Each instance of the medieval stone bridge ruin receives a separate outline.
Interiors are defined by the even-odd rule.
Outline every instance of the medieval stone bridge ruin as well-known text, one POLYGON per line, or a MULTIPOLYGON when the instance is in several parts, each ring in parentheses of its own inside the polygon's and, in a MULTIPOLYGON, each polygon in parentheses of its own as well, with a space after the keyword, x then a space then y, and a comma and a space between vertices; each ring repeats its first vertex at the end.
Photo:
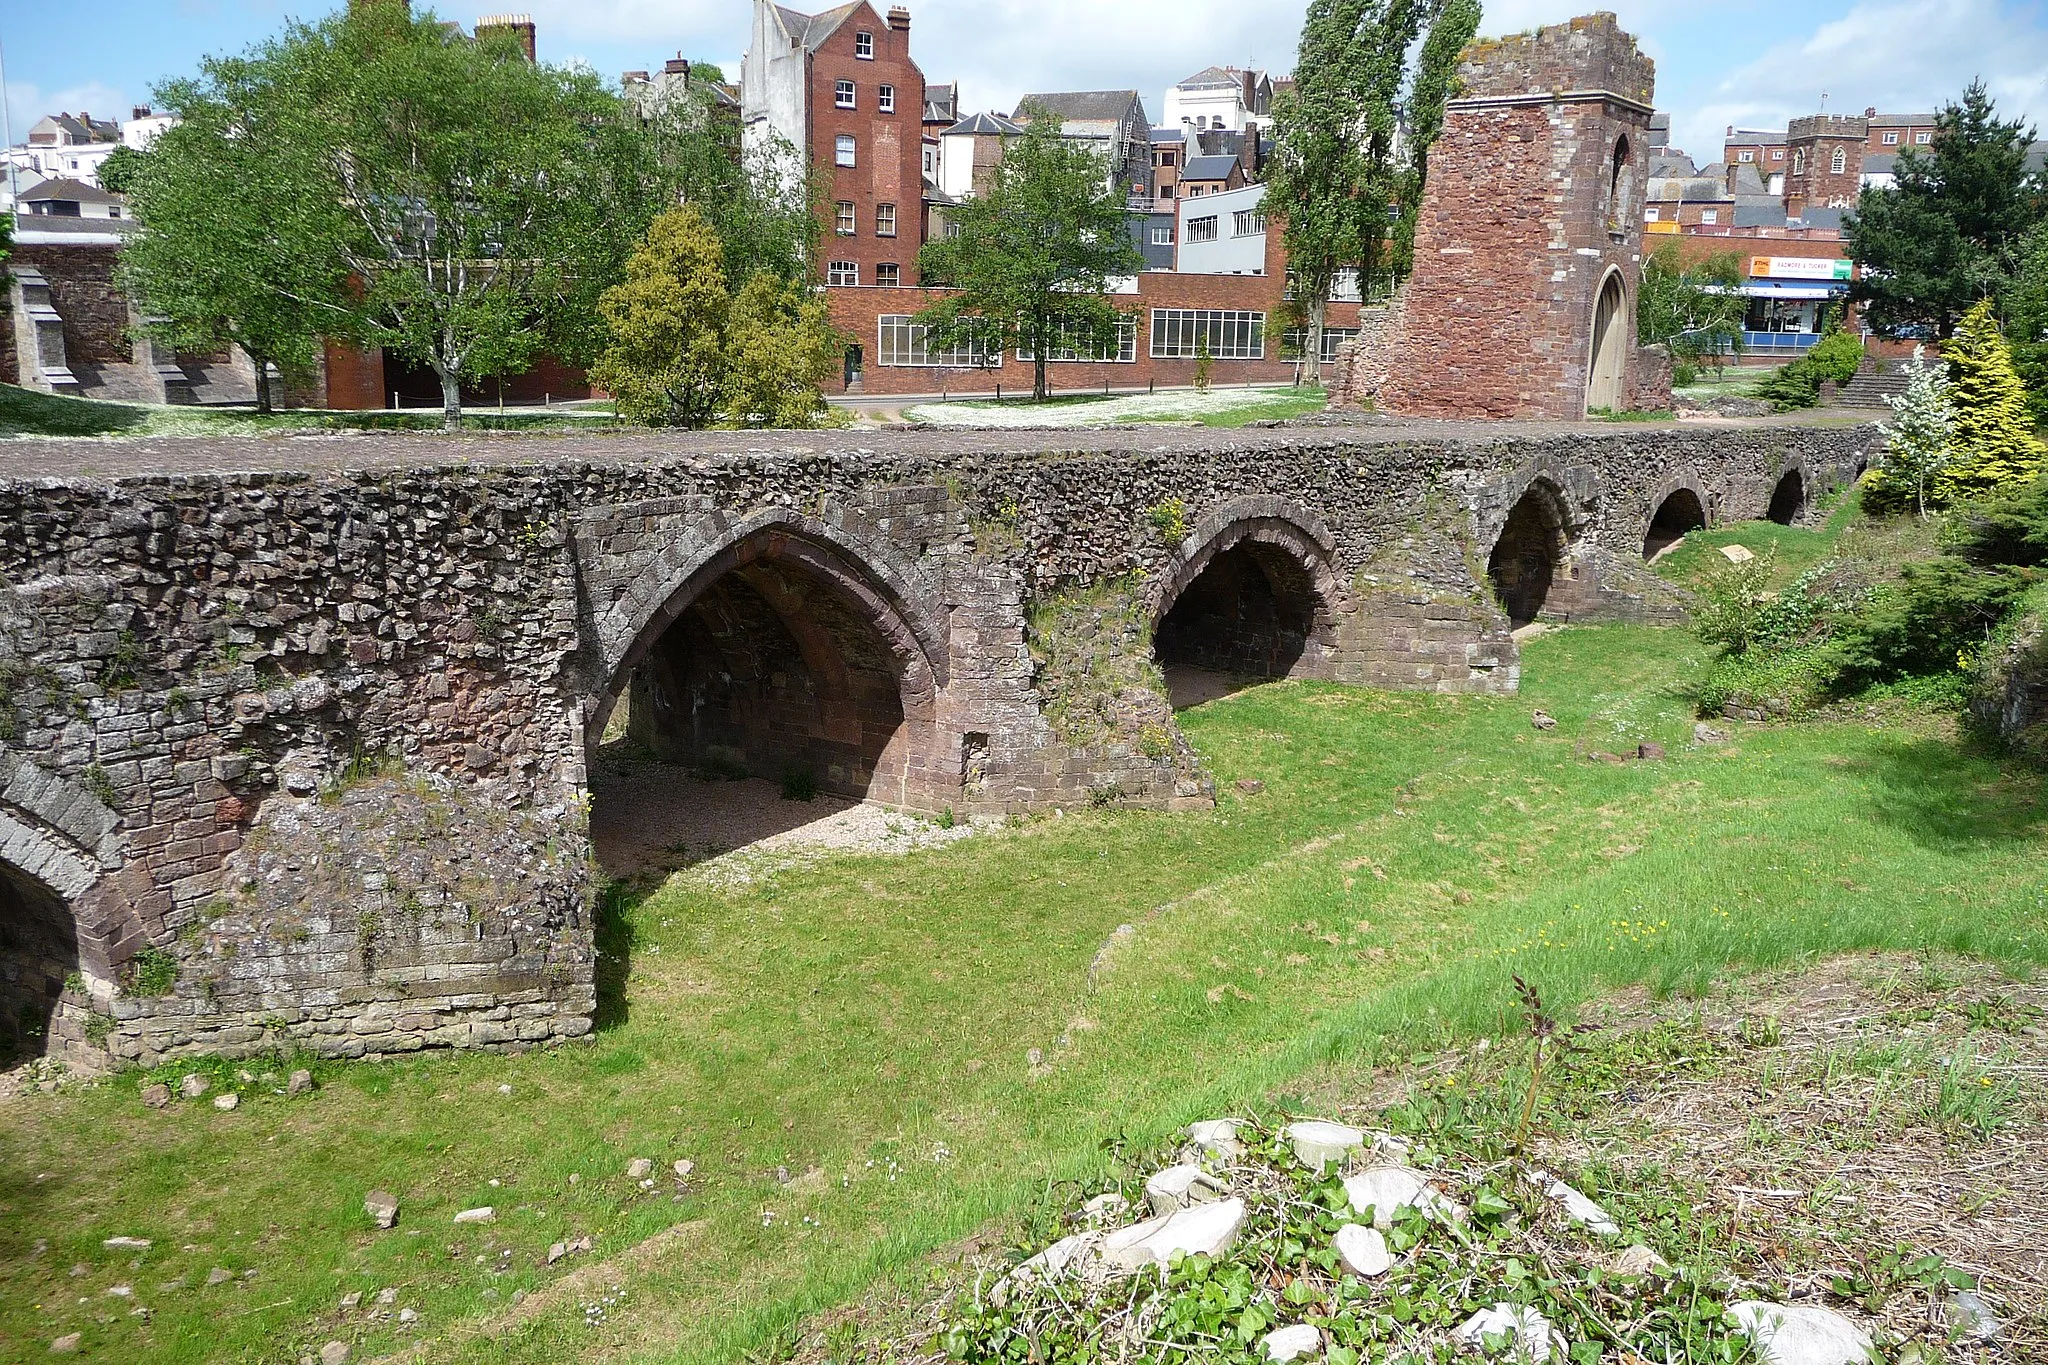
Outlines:
POLYGON ((1870 428, 1782 425, 1673 428, 1389 423, 1221 434, 1145 429, 1093 433, 725 436, 453 441, 392 436, 254 442, 18 443, 0 466, 0 1023, 82 1064, 299 1042, 331 1054, 548 1042, 588 1031, 594 1004, 588 763, 609 727, 670 763, 778 779, 797 771, 824 790, 922 812, 1011 812, 1091 801, 1171 808, 1208 802, 1211 780, 1177 728, 1154 666, 1480 694, 1517 688, 1519 623, 1672 618, 1683 604, 1642 566, 1647 553, 1704 521, 1804 516, 1813 499, 1859 472, 1876 440, 1870 428))

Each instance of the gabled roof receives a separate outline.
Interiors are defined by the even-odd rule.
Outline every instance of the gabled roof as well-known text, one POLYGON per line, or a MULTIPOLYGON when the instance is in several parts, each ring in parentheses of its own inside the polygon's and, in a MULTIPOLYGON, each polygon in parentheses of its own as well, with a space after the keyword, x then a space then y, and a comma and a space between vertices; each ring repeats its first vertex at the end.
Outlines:
POLYGON ((1023 119, 1028 106, 1036 106, 1060 117, 1063 122, 1082 121, 1115 123, 1125 119, 1136 104, 1142 122, 1149 128, 1149 121, 1143 118, 1142 102, 1136 90, 1038 93, 1026 95, 1019 103, 1012 118, 1023 119))
POLYGON ((1730 183, 1731 191, 1739 198, 1748 195, 1763 195, 1767 192, 1765 182, 1757 167, 1752 163, 1737 163, 1730 183))
POLYGON ((1184 181, 1217 180, 1227 180, 1241 164, 1237 157, 1214 155, 1191 157, 1179 177, 1184 181))
POLYGON ((1935 114, 1881 114, 1867 119, 1869 126, 1882 128, 1891 127, 1932 127, 1938 122, 1935 114))
POLYGON ((21 194, 21 202, 76 202, 82 204, 118 205, 124 202, 121 197, 96 186, 66 178, 52 178, 21 194))
POLYGON ((958 118, 958 91, 956 84, 926 84, 924 117, 925 122, 952 121, 958 118))
POLYGON ((999 114, 985 112, 975 114, 962 119, 944 131, 940 136, 967 135, 1023 136, 1025 130, 1021 125, 999 114))
POLYGON ((88 114, 72 115, 67 112, 47 116, 31 128, 31 133, 46 123, 50 124, 73 145, 121 141, 120 125, 114 121, 93 119, 88 114))
POLYGON ((814 51, 835 32, 860 5, 860 0, 854 1, 814 15, 805 15, 779 5, 775 6, 776 15, 790 38, 810 51, 814 51))
POLYGON ((1207 88, 1239 88, 1241 84, 1240 74, 1233 69, 1221 66, 1211 66, 1176 83, 1174 88, 1183 90, 1207 88))
POLYGON ((1682 153, 1654 154, 1650 157, 1649 174, 1652 178, 1661 178, 1674 176, 1690 176, 1697 173, 1697 168, 1690 157, 1682 153))
POLYGON ((1181 128, 1156 127, 1150 131, 1150 141, 1156 145, 1183 143, 1187 140, 1185 133, 1181 128))

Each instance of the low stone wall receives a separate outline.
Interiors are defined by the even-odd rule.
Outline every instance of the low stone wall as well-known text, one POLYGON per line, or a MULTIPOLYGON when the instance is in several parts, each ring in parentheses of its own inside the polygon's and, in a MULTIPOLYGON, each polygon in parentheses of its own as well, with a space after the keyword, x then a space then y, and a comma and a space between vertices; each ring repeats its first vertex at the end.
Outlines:
MULTIPOLYGON (((860 449, 845 435, 665 437, 459 443, 391 435, 309 446, 354 468, 0 480, 0 871, 74 923, 76 942, 5 963, 21 994, 48 1000, 59 1049, 75 1060, 247 1051, 293 1042, 345 1056, 445 1045, 527 1047, 586 1031, 594 1000, 586 754, 642 666, 682 622, 734 660, 723 739, 753 771, 798 752, 771 728, 792 725, 828 753, 858 753, 869 798, 918 811, 994 812, 1113 801, 1169 808, 1208 800, 1212 785, 1166 708, 1149 655, 1155 626, 1216 565, 1277 565, 1303 621, 1279 666, 1290 674, 1380 686, 1500 693, 1517 686, 1518 658, 1486 564, 1516 508, 1537 497, 1558 537, 1551 619, 1660 619, 1679 609, 1674 594, 1639 567, 1643 535, 1662 498, 1685 486, 1723 519, 1760 515, 1780 474, 1797 467, 1813 492, 1850 474, 1875 437, 1855 428, 1423 428, 906 436, 860 449)), ((164 443, 166 461, 247 461, 255 447, 164 443)), ((117 462, 137 447, 65 445, 64 458, 117 462)))

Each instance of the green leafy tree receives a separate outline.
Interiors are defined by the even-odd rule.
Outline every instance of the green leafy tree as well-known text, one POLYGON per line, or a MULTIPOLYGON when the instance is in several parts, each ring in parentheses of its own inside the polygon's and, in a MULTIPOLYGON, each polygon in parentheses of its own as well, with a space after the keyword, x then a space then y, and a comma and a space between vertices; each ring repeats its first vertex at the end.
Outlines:
POLYGON ((821 391, 843 344, 830 322, 827 305, 816 291, 764 269, 756 271, 735 295, 729 291, 723 247, 716 229, 695 206, 685 205, 658 216, 628 261, 624 280, 606 291, 599 304, 610 338, 591 373, 592 381, 614 395, 621 416, 645 425, 702 428, 718 424, 732 426, 811 427, 829 410, 821 391))
POLYGON ((1638 331, 1644 345, 1664 344, 1679 363, 1698 368, 1702 363, 1720 364, 1741 350, 1746 301, 1737 291, 1743 279, 1741 260, 1734 252, 1722 252, 1689 266, 1682 263, 1678 244, 1666 241, 1645 260, 1638 296, 1638 331))
POLYGON ((154 91, 156 105, 178 119, 123 169, 130 207, 142 228, 121 253, 121 278, 145 317, 144 330, 180 351, 204 353, 235 345, 247 355, 254 370, 258 411, 272 410, 271 367, 292 378, 309 372, 323 331, 351 334, 358 320, 337 243, 345 224, 340 204, 326 186, 312 109, 285 69, 261 59, 208 58, 197 78, 172 81, 154 91))
POLYGON ((725 410, 728 423, 734 427, 807 428, 817 426, 829 408, 821 390, 843 351, 844 337, 831 325, 828 302, 815 290, 762 270, 749 279, 732 301, 727 341, 725 410))
POLYGON ((2029 422, 2025 389, 2017 375, 1988 298, 1965 312, 1943 354, 1949 369, 1948 395, 1955 411, 1950 463, 1940 482, 1943 495, 1949 500, 1970 497, 2029 481, 2042 471, 2044 446, 2029 422))
POLYGON ((1444 104, 1452 94, 1458 53, 1476 30, 1480 12, 1476 0, 1310 0, 1297 54, 1295 87, 1274 108, 1275 152, 1263 208, 1279 221, 1288 256, 1292 295, 1289 317, 1305 326, 1304 380, 1320 379, 1322 334, 1330 299, 1342 274, 1357 271, 1362 285, 1406 260, 1430 145, 1441 130, 1444 104), (1409 124, 1406 164, 1396 158, 1396 141, 1405 105, 1409 124), (1411 74, 1408 55, 1422 37, 1420 59, 1411 74))
POLYGON ((1067 350, 1084 355, 1115 355, 1125 315, 1106 296, 1112 280, 1140 272, 1143 258, 1131 238, 1123 195, 1107 182, 1099 154, 1061 136, 1061 120, 1045 110, 1032 110, 1025 135, 1010 140, 984 191, 947 209, 948 235, 925 245, 918 260, 923 279, 955 290, 917 315, 935 348, 971 343, 997 355, 1014 347, 1034 356, 1034 400, 1047 397, 1047 364, 1053 352, 1067 350))
POLYGON ((2032 227, 2019 248, 2018 264, 2004 297, 2005 333, 2015 369, 2027 389, 2030 419, 2037 429, 2048 427, 2048 216, 2032 227))
POLYGON ((116 147, 102 160, 98 170, 98 180, 101 187, 112 193, 125 195, 129 194, 142 160, 142 153, 130 146, 123 144, 116 147))
POLYGON ((347 209, 337 252, 357 281, 359 336, 425 364, 439 376, 447 425, 459 424, 463 383, 519 372, 544 348, 573 362, 587 358, 603 338, 596 299, 614 279, 662 195, 643 129, 587 68, 563 69, 530 63, 512 34, 496 34, 475 42, 456 39, 432 16, 414 19, 403 5, 372 3, 312 27, 295 26, 263 56, 292 72, 317 117, 314 132, 333 198, 347 209))
POLYGON ((1955 409, 1949 398, 1946 368, 1926 361, 1917 347, 1903 393, 1886 399, 1894 420, 1883 426, 1887 442, 1879 469, 1885 481, 1911 496, 1918 516, 1925 517, 1929 493, 1948 465, 1955 424, 1955 409))
POLYGON ((1944 339, 1977 299, 2000 292, 2016 263, 2018 247, 2038 213, 2025 161, 2034 130, 2018 121, 2000 121, 1981 79, 1941 112, 1929 151, 1907 148, 1898 155, 1894 185, 1866 190, 1843 226, 1851 256, 1865 267, 1850 292, 1872 329, 1890 335, 1911 327, 1931 327, 1944 339))
POLYGON ((725 281, 723 251, 717 233, 694 207, 686 206, 661 214, 650 226, 645 240, 628 259, 624 280, 605 291, 599 306, 611 339, 591 371, 592 382, 613 395, 620 415, 641 425, 701 428, 710 425, 723 406, 726 386, 725 325, 732 301, 725 281))

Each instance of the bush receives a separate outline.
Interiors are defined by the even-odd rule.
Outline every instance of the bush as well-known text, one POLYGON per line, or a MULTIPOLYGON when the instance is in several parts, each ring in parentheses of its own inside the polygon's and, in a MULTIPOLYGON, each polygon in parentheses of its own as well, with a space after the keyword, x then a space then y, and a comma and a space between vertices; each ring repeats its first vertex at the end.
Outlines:
POLYGON ((1842 384, 1854 377, 1863 358, 1864 348, 1861 339, 1836 327, 1830 329, 1811 349, 1776 372, 1758 381, 1752 388, 1752 395, 1770 401, 1781 410, 1810 407, 1818 403, 1820 382, 1828 379, 1842 384))
POLYGON ((1794 649, 1754 650, 1738 654, 1724 654, 1712 662, 1692 696, 1702 714, 1719 714, 1729 701, 1760 706, 1766 700, 1783 701, 1788 714, 1797 715, 1812 710, 1826 699, 1838 679, 1835 653, 1824 643, 1794 649))
POLYGON ((1904 568, 1901 581, 1875 591, 1864 610, 1842 623, 1835 639, 1843 682, 1868 685, 1911 675, 1938 675, 1969 666, 2036 577, 2030 570, 2002 567, 1982 570, 1952 556, 1945 557, 1904 568))
POLYGON ((1972 503, 1950 519, 1950 538, 1958 554, 1976 564, 1986 566, 2008 565, 2033 566, 2048 564, 2048 476, 1972 503))
POLYGON ((1864 356, 1864 345, 1859 337, 1839 329, 1829 331, 1802 359, 1812 370, 1817 380, 1831 379, 1839 383, 1846 383, 1855 376, 1864 356))
POLYGON ((1755 641, 1757 622, 1772 596, 1768 587, 1775 562, 1775 546, 1765 554, 1745 562, 1728 564, 1711 571, 1697 589, 1699 601, 1692 615, 1694 632, 1704 643, 1720 645, 1734 655, 1748 650, 1755 641))

